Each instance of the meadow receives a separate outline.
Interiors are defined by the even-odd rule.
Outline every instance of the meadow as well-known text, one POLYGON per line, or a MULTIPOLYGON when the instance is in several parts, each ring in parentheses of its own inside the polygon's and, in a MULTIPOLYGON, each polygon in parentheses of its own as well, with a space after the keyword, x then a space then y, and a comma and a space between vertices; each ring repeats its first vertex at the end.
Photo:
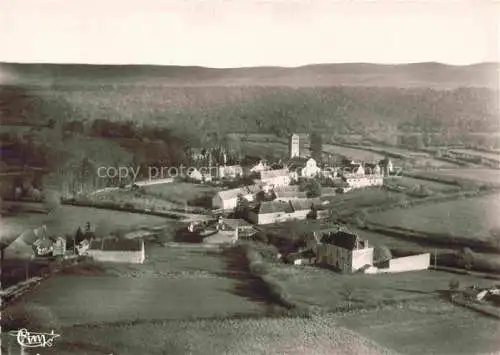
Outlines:
POLYGON ((381 225, 387 227, 413 231, 423 233, 434 233, 455 236, 465 240, 472 240, 489 241, 491 237, 490 232, 500 228, 500 223, 498 217, 498 212, 500 208, 500 195, 498 193, 485 196, 468 198, 426 205, 417 206, 407 209, 399 209, 380 212, 371 214, 367 217, 367 221, 376 225, 381 225))
POLYGON ((455 306, 446 301, 428 299, 399 307, 392 307, 371 312, 348 314, 338 318, 338 323, 352 330, 400 353, 411 355, 430 354, 451 355, 488 354, 497 354, 500 348, 498 320, 481 316, 471 310, 459 306, 455 306))
POLYGON ((411 189, 419 185, 423 185, 432 192, 438 193, 441 192, 447 192, 458 191, 458 188, 449 184, 439 182, 420 179, 404 176, 400 176, 402 177, 385 178, 383 183, 392 186, 397 186, 401 187, 405 189, 411 189))
POLYGON ((89 221, 95 228, 96 235, 103 236, 118 231, 126 231, 140 228, 140 226, 163 226, 171 222, 171 220, 161 217, 139 214, 83 207, 67 206, 60 206, 48 214, 23 214, 15 216, 2 217, 2 239, 15 237, 27 229, 37 227, 42 224, 46 225, 50 234, 74 234, 79 226, 83 226, 89 221))
POLYGON ((135 324, 119 323, 90 328, 84 327, 67 328, 63 330, 63 336, 56 340, 55 346, 42 354, 85 354, 89 355, 112 354, 134 355, 138 354, 201 355, 263 355, 267 354, 322 355, 354 355, 361 354, 384 355, 395 355, 395 352, 379 345, 374 342, 336 324, 335 318, 326 316, 309 319, 293 318, 224 319, 212 319, 176 321, 146 321, 135 324))
POLYGON ((323 150, 328 153, 339 155, 357 161, 368 161, 366 162, 375 161, 379 161, 385 158, 383 154, 372 152, 366 150, 346 147, 327 144, 323 144, 323 150))
POLYGON ((252 298, 239 293, 244 279, 228 276, 228 267, 226 261, 217 250, 199 247, 162 247, 148 244, 146 250, 146 263, 137 265, 119 264, 103 264, 104 273, 83 276, 61 275, 50 278, 24 299, 25 308, 31 309, 36 306, 46 310, 50 315, 40 314, 42 323, 46 317, 57 328, 78 324, 125 322, 139 321, 144 319, 157 320, 216 317, 224 317, 236 314, 262 314, 267 310, 263 302, 254 302, 252 298))
POLYGON ((180 204, 186 203, 195 205, 199 203, 203 203, 203 201, 208 199, 210 200, 217 190, 217 189, 209 185, 203 184, 197 184, 178 182, 174 182, 172 183, 151 185, 149 186, 144 186, 144 190, 146 194, 167 200, 177 204, 182 203, 180 204))

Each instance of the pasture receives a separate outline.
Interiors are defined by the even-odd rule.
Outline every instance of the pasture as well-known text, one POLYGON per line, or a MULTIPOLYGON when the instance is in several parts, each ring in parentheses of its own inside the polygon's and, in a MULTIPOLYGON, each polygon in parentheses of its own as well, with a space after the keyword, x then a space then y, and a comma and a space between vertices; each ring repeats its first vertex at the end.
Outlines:
POLYGON ((316 307, 324 311, 334 311, 346 308, 349 301, 351 309, 363 309, 420 300, 439 299, 442 292, 447 290, 449 282, 452 278, 457 278, 463 286, 476 284, 490 286, 492 281, 471 276, 463 275, 455 275, 444 272, 432 270, 391 274, 380 274, 376 275, 362 274, 342 274, 315 266, 298 266, 273 264, 271 268, 271 275, 296 304, 316 307))
POLYGON ((73 234, 79 226, 83 226, 86 222, 90 222, 96 228, 95 233, 100 236, 121 230, 126 231, 136 229, 142 226, 163 226, 171 222, 170 220, 162 217, 92 208, 71 206, 60 206, 48 214, 22 214, 10 217, 2 217, 2 239, 19 235, 26 229, 40 226, 42 224, 46 224, 50 234, 73 234))
POLYGON ((134 355, 138 354, 201 355, 233 355, 298 354, 333 355, 354 355, 358 354, 389 355, 396 353, 360 336, 353 332, 337 325, 335 318, 326 316, 309 319, 292 318, 228 319, 208 319, 187 321, 146 321, 135 324, 120 323, 100 326, 95 328, 79 327, 64 329, 64 336, 56 340, 54 347, 44 354, 112 354, 134 355))
POLYGON ((454 149, 451 151, 456 152, 462 154, 467 154, 473 156, 483 157, 489 159, 500 161, 500 154, 496 153, 487 152, 470 149, 454 149))
POLYGON ((366 150, 360 149, 337 146, 329 144, 323 144, 323 150, 328 153, 339 155, 357 161, 379 161, 385 158, 383 154, 372 152, 366 150))
POLYGON ((479 240, 488 241, 491 237, 490 231, 500 229, 500 220, 497 213, 500 209, 500 195, 497 193, 485 196, 460 199, 452 201, 441 202, 429 205, 423 205, 417 206, 407 209, 397 209, 370 214, 367 218, 368 222, 386 227, 407 230, 424 233, 432 233, 456 236, 470 240, 479 240))
POLYGON ((443 169, 433 173, 437 177, 441 176, 454 178, 461 179, 465 179, 473 181, 477 183, 481 183, 494 184, 500 186, 500 170, 494 169, 443 169))
POLYGON ((411 189, 419 185, 423 185, 428 189, 433 192, 445 192, 458 191, 458 188, 449 184, 439 182, 420 179, 409 177, 403 176, 401 177, 390 177, 384 179, 384 184, 395 186, 399 186, 405 189, 411 189))
POLYGON ((208 199, 211 201, 212 196, 216 193, 217 189, 209 185, 178 182, 171 183, 151 185, 143 187, 146 194, 170 201, 177 204, 186 202, 193 205, 202 204, 204 200, 208 199))
POLYGON ((228 264, 218 251, 199 246, 171 248, 148 245, 146 263, 134 265, 122 264, 104 264, 105 274, 95 276, 56 276, 46 281, 23 301, 28 308, 35 305, 49 311, 50 317, 47 321, 52 321, 55 328, 77 324, 127 322, 146 320, 177 320, 189 318, 224 317, 236 314, 264 314, 266 302, 256 302, 242 293, 244 279, 229 275, 228 264))
POLYGON ((444 301, 428 299, 424 301, 369 312, 349 314, 338 318, 338 323, 352 330, 400 353, 409 355, 432 354, 447 355, 496 354, 500 349, 500 329, 498 325, 498 320, 485 317, 465 308, 453 305, 444 301))

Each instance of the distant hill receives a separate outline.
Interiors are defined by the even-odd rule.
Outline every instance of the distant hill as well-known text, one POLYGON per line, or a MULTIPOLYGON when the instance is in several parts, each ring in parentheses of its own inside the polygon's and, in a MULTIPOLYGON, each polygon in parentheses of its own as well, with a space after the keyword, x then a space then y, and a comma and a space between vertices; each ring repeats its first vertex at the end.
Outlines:
POLYGON ((198 67, 126 65, 43 64, 30 64, 0 63, 0 84, 39 85, 129 85, 182 87, 187 86, 278 86, 301 87, 363 86, 407 88, 420 87, 438 89, 451 89, 461 87, 485 87, 498 89, 499 63, 486 63, 464 66, 454 66, 431 62, 399 65, 385 65, 361 63, 337 64, 319 64, 292 68, 276 67, 263 67, 224 69, 198 67))

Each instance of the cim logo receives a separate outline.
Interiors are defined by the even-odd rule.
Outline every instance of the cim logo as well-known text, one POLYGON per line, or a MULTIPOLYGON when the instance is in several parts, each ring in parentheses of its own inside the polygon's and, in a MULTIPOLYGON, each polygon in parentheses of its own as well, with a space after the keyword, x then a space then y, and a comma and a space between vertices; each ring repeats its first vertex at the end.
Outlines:
POLYGON ((61 335, 55 334, 53 330, 49 333, 42 333, 30 332, 26 329, 21 329, 19 330, 10 332, 10 335, 16 337, 19 345, 23 348, 43 348, 52 347, 54 343, 54 339, 61 335))

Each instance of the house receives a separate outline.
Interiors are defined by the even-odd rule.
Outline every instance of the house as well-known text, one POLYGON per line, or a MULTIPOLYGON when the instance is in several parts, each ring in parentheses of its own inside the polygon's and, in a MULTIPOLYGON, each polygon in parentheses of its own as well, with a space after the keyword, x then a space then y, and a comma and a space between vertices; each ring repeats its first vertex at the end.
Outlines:
POLYGON ((357 271, 373 263, 374 248, 368 245, 368 242, 360 239, 357 235, 346 231, 338 231, 323 233, 320 237, 318 245, 316 247, 317 262, 321 264, 327 264, 336 268, 343 272, 352 273, 357 271))
POLYGON ((307 178, 311 178, 319 175, 321 170, 317 165, 317 161, 312 158, 309 158, 304 166, 301 171, 301 176, 307 178))
POLYGON ((243 169, 241 166, 237 165, 228 166, 224 165, 225 166, 221 166, 217 167, 217 178, 221 179, 224 178, 234 178, 238 177, 243 176, 243 169))
POLYGON ((53 254, 51 249, 53 241, 49 238, 45 224, 41 227, 33 229, 29 229, 20 234, 16 239, 5 248, 4 253, 4 257, 7 259, 20 259, 18 260, 30 259, 39 256, 48 256, 53 254))
POLYGON ((345 177, 345 181, 348 185, 348 189, 354 189, 375 186, 383 186, 383 175, 349 175, 345 177))
POLYGON ((269 170, 265 170, 258 173, 260 182, 262 184, 266 184, 272 186, 283 186, 290 185, 291 179, 288 168, 282 168, 284 169, 269 170))
POLYGON ((412 271, 419 271, 426 270, 429 268, 431 260, 430 253, 425 253, 421 254, 404 257, 396 258, 390 260, 382 265, 378 265, 377 269, 377 273, 394 273, 412 271))
POLYGON ((195 168, 191 168, 187 175, 189 179, 200 182, 203 181, 204 177, 202 173, 197 169, 195 168))
POLYGON ((97 261, 104 262, 133 263, 143 263, 145 259, 145 249, 144 240, 140 239, 128 239, 106 238, 101 240, 93 240, 90 244, 85 254, 86 255, 91 257, 97 261))
POLYGON ((52 255, 55 256, 62 256, 66 255, 66 250, 67 250, 66 246, 66 242, 67 242, 65 238, 60 236, 61 237, 57 237, 53 247, 52 255))
POLYGON ((304 199, 300 200, 292 200, 287 202, 279 200, 269 201, 265 201, 258 204, 248 212, 248 219, 253 223, 259 225, 284 222, 290 220, 304 220, 310 215, 315 205, 319 205, 320 201, 317 199, 304 199))
POLYGON ((296 199, 306 199, 307 197, 307 192, 305 191, 300 191, 298 185, 292 185, 290 186, 279 186, 273 189, 274 192, 276 196, 276 199, 283 201, 288 201, 296 199))
POLYGON ((253 201, 255 196, 261 189, 261 187, 257 185, 251 185, 240 188, 225 190, 218 191, 212 199, 212 208, 217 209, 230 210, 236 208, 237 205, 240 198, 246 199, 248 201, 253 201))

